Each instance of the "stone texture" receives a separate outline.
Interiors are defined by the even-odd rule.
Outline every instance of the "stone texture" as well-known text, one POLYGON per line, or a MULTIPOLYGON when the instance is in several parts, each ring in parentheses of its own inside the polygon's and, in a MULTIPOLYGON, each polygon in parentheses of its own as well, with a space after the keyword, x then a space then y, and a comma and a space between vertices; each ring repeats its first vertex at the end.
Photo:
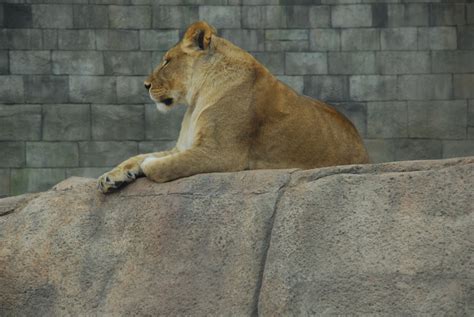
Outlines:
POLYGON ((308 53, 286 53, 285 58, 285 74, 290 75, 298 75, 321 74, 327 74, 328 62, 326 53, 308 53))
POLYGON ((145 78, 142 76, 121 76, 117 78, 117 103, 126 103, 131 104, 144 103, 151 102, 150 96, 145 88, 143 83, 145 78))
POLYGON ((374 52, 328 52, 328 60, 329 74, 371 74, 375 73, 375 56, 374 52))
POLYGON ((19 76, 0 76, 0 103, 16 103, 23 102, 24 98, 24 84, 22 78, 19 76))
POLYGON ((356 51, 361 50, 365 51, 370 50, 380 50, 380 31, 377 29, 365 29, 342 29, 341 36, 341 49, 346 51, 348 50, 352 50, 356 51))
POLYGON ((0 197, 5 197, 9 195, 10 193, 10 170, 8 169, 0 169, 0 197))
MULTIPOLYGON (((92 30, 59 30, 58 35, 58 45, 59 49, 66 50, 91 50, 95 49, 95 32, 92 30)), ((58 51, 54 53, 59 53, 58 51)))
POLYGON ((389 28, 381 30, 381 50, 417 50, 417 43, 418 39, 417 34, 417 29, 413 27, 407 27, 403 28, 389 28))
POLYGON ((141 154, 159 152, 172 149, 176 144, 176 142, 174 141, 145 141, 139 143, 139 147, 138 151, 140 155, 141 154))
POLYGON ((9 56, 8 51, 4 50, 6 51, 0 51, 0 75, 7 74, 8 74, 9 70, 9 56))
POLYGON ((265 32, 262 30, 256 30, 234 29, 221 29, 220 32, 220 36, 230 41, 234 44, 238 46, 247 51, 264 51, 265 45, 265 32))
POLYGON ((89 5, 74 5, 73 8, 73 23, 75 27, 80 28, 108 28, 108 10, 107 6, 89 5))
POLYGON ((25 164, 25 147, 24 142, 10 142, 0 141, 0 167, 23 167, 25 164))
POLYGON ((85 104, 68 104, 60 105, 43 105, 43 126, 42 135, 44 140, 51 141, 70 141, 89 140, 91 135, 90 128, 90 106, 85 104))
POLYGON ((453 87, 451 75, 446 75, 403 75, 398 77, 399 87, 399 92, 403 99, 412 100, 423 100, 444 99, 448 99, 452 98, 453 92, 453 87))
POLYGON ((429 28, 418 28, 418 49, 423 50, 435 50, 456 49, 457 45, 456 27, 431 27, 429 28))
POLYGON ((474 82, 474 74, 464 74, 460 75, 454 75, 453 78, 454 93, 454 97, 460 99, 470 98, 474 98, 474 88, 473 90, 474 82))
POLYGON ((92 123, 92 140, 141 140, 144 138, 145 130, 144 124, 145 120, 144 115, 144 105, 92 105, 91 111, 92 123))
POLYGON ((328 6, 323 6, 317 5, 319 6, 311 6, 309 9, 309 24, 312 28, 325 27, 329 27, 330 25, 330 7, 328 6))
POLYGON ((146 130, 146 140, 176 140, 179 134, 181 126, 182 119, 186 110, 186 106, 178 106, 173 109, 166 114, 159 112, 154 104, 149 104, 145 106, 146 130))
POLYGON ((80 142, 79 146, 80 166, 85 167, 103 167, 114 166, 131 157, 138 154, 137 151, 137 143, 130 141, 97 141, 93 142, 80 142))
POLYGON ((349 85, 347 76, 305 76, 304 94, 312 97, 317 99, 329 101, 340 101, 349 100, 349 85))
POLYGON ((152 11, 150 6, 119 6, 113 5, 108 7, 109 26, 112 28, 131 29, 137 29, 150 28, 151 26, 152 11))
POLYGON ((301 94, 303 93, 304 85, 304 77, 302 76, 288 76, 280 75, 282 76, 278 76, 278 79, 285 83, 296 91, 301 94))
POLYGON ((285 55, 281 52, 256 52, 251 54, 260 62, 264 65, 275 75, 281 75, 285 73, 285 55))
POLYGON ((467 104, 463 99, 458 101, 424 101, 408 102, 408 127, 410 137, 425 138, 456 139, 466 138, 466 132, 467 120, 466 116, 467 110, 467 104))
POLYGON ((281 28, 286 26, 286 21, 283 7, 279 6, 243 6, 242 9, 242 28, 254 28, 258 29, 263 28, 281 28))
POLYGON ((340 31, 336 29, 312 29, 310 32, 310 38, 309 36, 310 44, 310 49, 314 51, 327 51, 340 50, 341 44, 340 31))
POLYGON ((332 102, 331 105, 348 118, 354 125, 359 133, 362 137, 366 136, 367 126, 367 108, 365 104, 356 102, 336 103, 332 102))
POLYGON ((141 52, 143 51, 135 52, 129 52, 118 51, 114 52, 104 52, 104 62, 105 74, 112 75, 146 75, 151 73, 152 67, 150 62, 152 59, 152 54, 149 52, 141 52))
MULTIPOLYGON (((65 170, 61 168, 27 168, 23 169, 11 169, 11 195, 17 195, 30 192, 38 192, 46 190, 50 188, 54 185, 61 181, 65 178, 65 170)), ((33 310, 29 314, 34 314, 33 310)))
POLYGON ((25 97, 25 101, 32 103, 64 103, 69 101, 69 93, 68 95, 69 85, 67 76, 62 76, 30 75, 24 77, 25 97))
MULTIPOLYGON (((431 69, 431 63, 430 52, 400 51, 395 52, 392 51, 388 52, 376 52, 376 60, 378 73, 385 74, 405 74, 430 73, 431 69)), ((433 61, 433 68, 435 65, 433 61)))
POLYGON ((28 167, 71 167, 78 166, 79 159, 78 152, 78 147, 77 143, 67 142, 26 142, 26 163, 28 167))
POLYGON ((465 73, 474 72, 474 51, 434 51, 432 54, 432 69, 434 73, 465 73))
POLYGON ((460 49, 464 49, 473 50, 474 48, 474 27, 472 26, 468 26, 464 27, 457 27, 457 38, 458 48, 460 49))
POLYGON ((97 191, 94 179, 72 178, 57 185, 46 193, 7 198, 0 201, 0 234, 2 258, 11 265, 0 266, 3 286, 0 290, 1 315, 78 315, 224 315, 322 315, 330 313, 337 315, 363 314, 432 315, 441 311, 449 315, 470 315, 468 290, 472 285, 470 232, 473 218, 471 181, 474 170, 473 158, 439 161, 411 162, 376 165, 337 167, 305 171, 271 170, 198 175, 163 184, 157 184, 141 179, 116 194, 104 196, 97 191))
POLYGON ((104 74, 104 69, 103 56, 102 52, 92 51, 52 51, 52 69, 54 74, 89 75, 100 75, 104 74))
POLYGON ((113 167, 87 167, 85 168, 70 168, 66 169, 66 177, 68 178, 74 176, 93 178, 97 178, 106 172, 110 171, 113 167))
POLYGON ((173 28, 185 28, 191 24, 199 19, 198 6, 177 6, 155 5, 153 8, 153 28, 162 28, 166 29, 173 28))
POLYGON ((42 34, 41 30, 35 29, 10 29, 2 28, 0 31, 0 49, 42 49, 42 34))
POLYGON ((368 27, 372 25, 372 9, 370 5, 336 5, 331 8, 331 23, 332 27, 339 27, 343 28, 354 27, 368 27))
POLYGON ((10 28, 27 28, 32 27, 32 10, 30 5, 19 4, 9 3, 5 3, 3 6, 3 13, 4 20, 3 22, 5 27, 10 28))
POLYGON ((157 50, 166 51, 176 44, 179 39, 179 34, 177 30, 158 30, 160 31, 152 30, 140 30, 140 48, 143 50, 157 50))
POLYGON ((472 156, 474 155, 474 140, 443 140, 443 158, 463 157, 472 156))
POLYGON ((139 42, 138 31, 134 30, 96 30, 96 43, 97 49, 102 50, 137 50, 139 47, 139 42))
POLYGON ((383 138, 406 137, 408 136, 408 111, 406 102, 369 102, 367 105, 367 136, 370 138, 383 138))
POLYGON ((376 101, 390 100, 397 99, 397 77, 388 75, 384 76, 374 75, 363 75, 359 76, 350 76, 350 95, 352 99, 357 100, 363 101, 365 100, 376 101))
POLYGON ((73 11, 71 5, 49 4, 43 4, 39 5, 32 5, 33 23, 33 27, 46 28, 56 28, 65 29, 73 27, 73 11))
POLYGON ((41 137, 41 107, 37 105, 21 105, 18 104, 14 105, 0 105, 0 140, 3 141, 26 140, 39 140, 41 137))
POLYGON ((465 4, 442 4, 432 3, 430 7, 431 7, 430 16, 430 25, 462 25, 466 23, 465 4))
POLYGON ((46 50, 47 49, 58 49, 58 30, 56 29, 43 29, 42 32, 42 48, 46 50))
POLYGON ((259 315, 434 315, 438 314, 467 315, 471 313, 469 290, 472 285, 472 267, 469 254, 473 251, 471 240, 473 194, 470 181, 474 171, 471 157, 462 163, 432 162, 432 168, 428 162, 393 163, 381 166, 386 172, 371 173, 372 169, 341 168, 340 174, 309 171, 293 174, 291 182, 279 201, 273 227, 270 246, 266 260, 258 306, 259 315))
POLYGON ((99 77, 97 76, 69 76, 69 93, 71 102, 84 103, 114 103, 116 100, 116 80, 114 77, 104 76, 99 77))
POLYGON ((207 22, 217 28, 240 28, 241 16, 241 12, 240 7, 236 6, 199 6, 199 19, 207 22))
POLYGON ((388 4, 388 26, 424 26, 429 24, 429 8, 427 4, 416 4, 409 3, 405 4, 388 4))

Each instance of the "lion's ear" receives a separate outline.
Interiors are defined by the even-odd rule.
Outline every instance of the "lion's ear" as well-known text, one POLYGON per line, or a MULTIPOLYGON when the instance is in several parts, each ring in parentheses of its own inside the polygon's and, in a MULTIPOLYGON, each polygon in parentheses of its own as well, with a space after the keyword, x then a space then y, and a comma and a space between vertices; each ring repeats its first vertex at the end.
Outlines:
POLYGON ((183 44, 188 48, 195 50, 207 50, 211 43, 211 37, 216 34, 216 30, 210 25, 203 21, 199 21, 189 26, 183 37, 183 44))

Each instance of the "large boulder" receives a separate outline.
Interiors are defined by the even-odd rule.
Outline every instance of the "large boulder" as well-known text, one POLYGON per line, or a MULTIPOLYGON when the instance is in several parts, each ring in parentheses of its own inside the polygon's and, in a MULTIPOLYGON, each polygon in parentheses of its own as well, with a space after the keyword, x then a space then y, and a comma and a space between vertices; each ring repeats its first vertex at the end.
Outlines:
POLYGON ((141 179, 119 192, 104 196, 96 190, 94 179, 70 178, 44 193, 19 196, 0 200, 0 315, 246 315, 331 315, 364 314, 387 315, 474 315, 474 158, 438 161, 418 161, 359 166, 342 166, 304 171, 294 170, 270 170, 198 175, 164 184, 157 184, 141 179))

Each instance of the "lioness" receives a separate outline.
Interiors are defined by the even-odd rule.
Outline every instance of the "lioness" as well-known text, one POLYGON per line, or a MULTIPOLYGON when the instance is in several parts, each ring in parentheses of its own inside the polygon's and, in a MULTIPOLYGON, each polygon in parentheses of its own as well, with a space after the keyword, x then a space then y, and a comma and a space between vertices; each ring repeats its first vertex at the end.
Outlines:
POLYGON ((368 156, 360 136, 351 122, 329 105, 299 94, 276 78, 250 54, 217 35, 216 30, 205 22, 200 21, 193 24, 186 31, 181 41, 169 50, 164 56, 161 63, 145 81, 145 86, 159 110, 165 112, 177 104, 184 104, 188 107, 183 119, 176 147, 168 151, 138 155, 125 161, 98 179, 98 187, 104 194, 143 175, 155 182, 164 182, 200 173, 240 171, 253 169, 314 168, 335 165, 368 163, 368 156))

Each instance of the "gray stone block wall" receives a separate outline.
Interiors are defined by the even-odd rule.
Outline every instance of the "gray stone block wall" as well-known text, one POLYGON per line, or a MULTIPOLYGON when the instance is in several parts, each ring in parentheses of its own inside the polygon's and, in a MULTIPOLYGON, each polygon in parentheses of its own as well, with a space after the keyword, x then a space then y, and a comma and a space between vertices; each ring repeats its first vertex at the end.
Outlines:
POLYGON ((329 102, 351 119, 362 134, 373 162, 416 159, 430 159, 474 155, 474 5, 471 1, 369 0, 37 0, 1 0, 0 5, 0 196, 43 190, 66 177, 74 175, 95 177, 133 154, 163 150, 172 147, 177 137, 185 107, 179 107, 167 115, 158 113, 143 88, 143 81, 167 49, 176 43, 188 25, 201 18, 217 26, 220 35, 249 51, 281 80, 299 92, 329 102))

